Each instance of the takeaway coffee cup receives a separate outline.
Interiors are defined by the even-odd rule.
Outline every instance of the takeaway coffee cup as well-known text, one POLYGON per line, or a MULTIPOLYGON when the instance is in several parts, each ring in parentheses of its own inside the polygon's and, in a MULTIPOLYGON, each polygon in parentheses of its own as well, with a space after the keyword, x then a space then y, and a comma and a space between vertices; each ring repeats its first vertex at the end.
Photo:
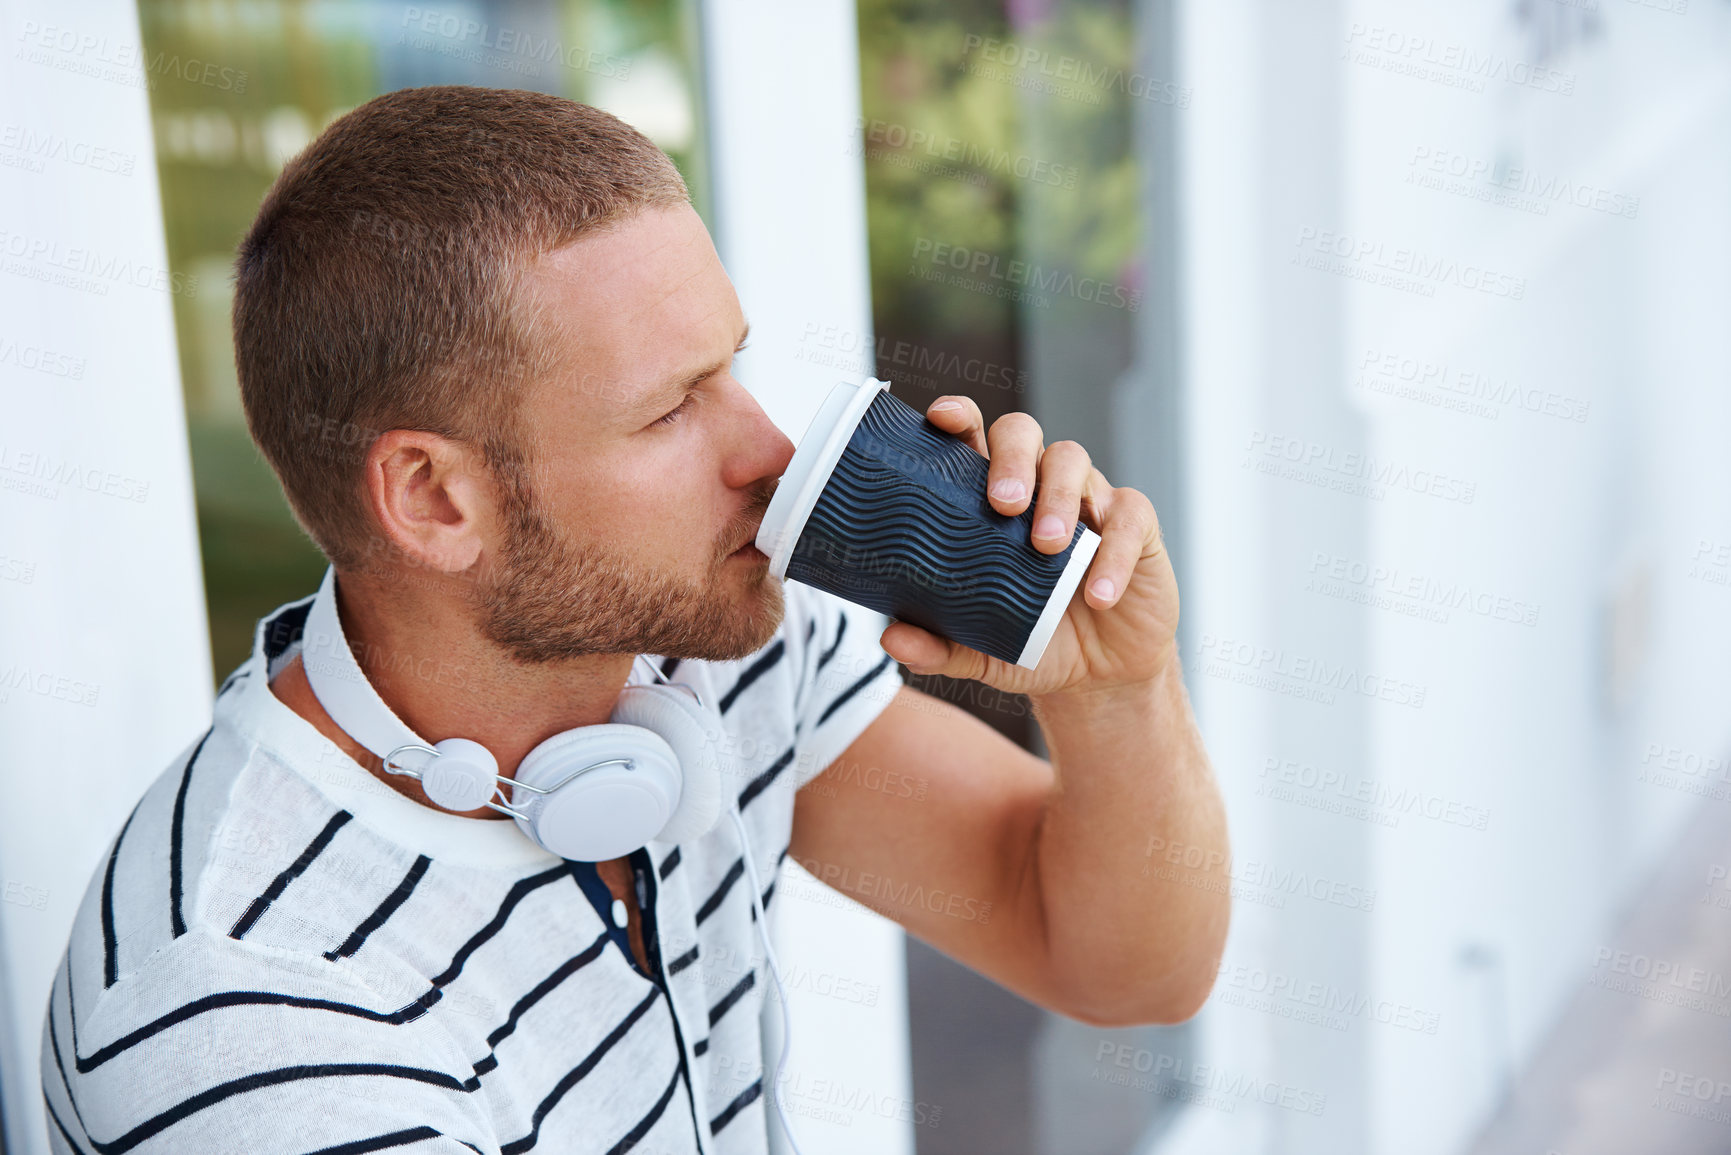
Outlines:
POLYGON ((755 542, 776 578, 792 578, 1027 669, 1035 669, 1099 545, 1100 536, 1079 522, 1066 550, 1050 556, 1035 550, 1030 539, 1035 502, 1017 516, 1002 515, 989 506, 986 490, 988 461, 963 441, 943 431, 889 393, 886 381, 869 379, 862 384, 843 382, 833 388, 802 438, 766 512, 755 542))

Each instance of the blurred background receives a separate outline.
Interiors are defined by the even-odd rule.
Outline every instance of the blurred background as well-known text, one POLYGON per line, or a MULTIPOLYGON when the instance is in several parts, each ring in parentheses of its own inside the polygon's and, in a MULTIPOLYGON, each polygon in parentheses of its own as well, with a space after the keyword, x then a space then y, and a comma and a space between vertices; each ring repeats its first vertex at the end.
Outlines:
MULTIPOLYGON (((800 1072, 849 1071, 795 1110, 809 1149, 937 1154, 1706 1152, 1731 1149, 1731 667, 1731 4, 1724 0, 792 0, 505 0, 413 6, 374 0, 141 0, 86 13, 0 1, 0 482, 0 959, 7 1151, 45 1152, 35 1058, 46 986, 87 879, 143 786, 196 731, 214 685, 246 657, 259 616, 314 589, 323 567, 250 443, 239 406, 229 329, 232 253, 277 170, 336 116, 382 91, 438 82, 539 89, 605 107, 643 130, 679 162, 754 322, 740 376, 795 438, 833 381, 875 373, 922 411, 940 393, 968 393, 990 418, 1020 408, 1154 500, 1181 580, 1185 673, 1231 814, 1234 861, 1210 872, 1151 842, 1130 868, 1233 891, 1235 923, 1213 997, 1190 1024, 1116 1031, 1090 1029, 1027 1004, 814 884, 791 887, 778 935, 830 938, 882 995, 869 1010, 803 994, 794 1009, 800 1072), (171 676, 144 658, 171 628, 180 651, 171 676)), ((1025 700, 907 675, 1041 753, 1025 700)))

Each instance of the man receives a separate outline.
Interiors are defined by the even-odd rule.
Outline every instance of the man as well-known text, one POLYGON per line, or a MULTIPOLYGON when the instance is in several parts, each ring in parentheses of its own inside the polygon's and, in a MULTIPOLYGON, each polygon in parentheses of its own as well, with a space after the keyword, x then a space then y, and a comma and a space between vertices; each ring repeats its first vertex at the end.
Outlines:
POLYGON ((1212 985, 1227 922, 1223 810, 1182 689, 1174 640, 1178 595, 1149 501, 1108 483, 1074 442, 1043 446, 1038 424, 1015 413, 986 429, 967 398, 940 398, 928 418, 989 456, 992 507, 1015 515, 1040 484, 1032 548, 1057 553, 1082 517, 1104 540, 1038 671, 1023 671, 900 622, 872 638, 861 610, 815 590, 773 581, 752 539, 792 447, 730 371, 747 331, 741 308, 672 162, 631 128, 596 110, 536 93, 430 87, 387 94, 342 117, 281 173, 240 250, 233 322, 248 425, 303 526, 335 566, 341 625, 362 671, 394 713, 430 743, 461 735, 487 747, 505 778, 548 735, 605 721, 643 656, 719 711, 724 788, 751 833, 747 846, 724 821, 700 837, 592 865, 558 859, 493 810, 445 811, 334 723, 305 677, 307 598, 261 621, 252 657, 218 691, 214 723, 147 791, 91 881, 51 997, 42 1046, 45 1093, 56 1150, 84 1152, 763 1152, 769 1132, 758 1018, 767 983, 755 942, 754 872, 770 904, 785 856, 959 960, 1038 1004, 1096 1025, 1178 1021, 1194 1013, 1212 985), (902 685, 894 658, 914 670, 975 679, 1031 699, 1054 760, 1035 759, 971 717, 902 685), (1181 846, 1203 868, 1182 878, 1141 869, 1147 845, 1181 846), (923 797, 880 788, 888 773, 925 780, 923 797))

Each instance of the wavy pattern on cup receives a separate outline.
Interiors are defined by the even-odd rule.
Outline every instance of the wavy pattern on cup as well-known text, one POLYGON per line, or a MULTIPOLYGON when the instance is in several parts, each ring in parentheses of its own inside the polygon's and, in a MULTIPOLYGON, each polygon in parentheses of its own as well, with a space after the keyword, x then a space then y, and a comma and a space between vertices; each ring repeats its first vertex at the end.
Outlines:
POLYGON ((927 423, 923 416, 886 392, 873 401, 804 527, 786 575, 1015 664, 1084 528, 1078 524, 1064 552, 1041 554, 1030 543, 1034 504, 1018 516, 1005 516, 992 509, 985 496, 988 461, 963 442, 927 423))

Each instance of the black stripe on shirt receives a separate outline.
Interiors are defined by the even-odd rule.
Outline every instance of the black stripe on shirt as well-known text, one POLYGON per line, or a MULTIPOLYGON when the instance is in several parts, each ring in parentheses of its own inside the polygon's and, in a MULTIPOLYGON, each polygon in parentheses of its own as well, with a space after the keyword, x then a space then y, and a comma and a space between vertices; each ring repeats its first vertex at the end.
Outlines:
MULTIPOLYGON (((89 1138, 89 1131, 84 1122, 71 1087, 58 1043, 57 1028, 53 1011, 51 987, 48 1021, 52 1049, 57 1067, 68 1102, 72 1108, 75 1118, 86 1137, 89 1138)), ((76 1064, 76 1026, 69 995, 68 1010, 69 1020, 74 1025, 73 1050, 76 1064)), ((70 993, 70 970, 68 966, 68 989, 70 993)))
POLYGON ((216 697, 219 698, 224 694, 235 684, 250 676, 251 670, 244 666, 238 667, 227 676, 217 691, 216 697))
MULTIPOLYGON (((228 1007, 273 1005, 330 1011, 388 1025, 400 1025, 420 1017, 423 1010, 417 1001, 394 1012, 383 1012, 336 1001, 253 991, 237 991, 208 996, 187 1004, 134 1031, 88 1057, 80 1057, 74 1050, 76 1070, 87 1073, 158 1033, 199 1014, 228 1007)), ((516 1004, 506 1022, 489 1036, 490 1047, 513 1033, 522 1014, 556 985, 599 955, 607 937, 604 933, 589 949, 565 963, 533 991, 516 1004)), ((464 1081, 463 1090, 473 1090, 479 1086, 479 1077, 497 1067, 496 1056, 490 1053, 474 1065, 474 1076, 464 1081)))
POLYGON ((719 712, 725 714, 739 695, 778 663, 785 653, 785 639, 778 639, 775 644, 747 669, 721 699, 719 703, 719 712))
POLYGON ((193 1000, 140 1027, 87 1057, 78 1056, 76 1012, 69 960, 67 966, 68 1000, 76 1069, 81 1073, 89 1072, 162 1031, 201 1014, 231 1006, 252 1005, 277 1005, 328 1011, 393 1025, 417 1020, 442 998, 442 988, 459 976, 469 955, 499 931, 521 898, 532 890, 569 875, 563 865, 514 883, 494 918, 461 948, 446 971, 432 981, 431 990, 395 1011, 379 1011, 338 1001, 258 991, 229 991, 212 994, 193 1000))
MULTIPOLYGON (((228 991, 201 997, 161 1016, 86 1057, 75 1054, 75 1067, 81 1073, 87 1073, 163 1031, 201 1014, 234 1006, 283 1006, 330 1011, 375 1022, 396 1025, 418 1018, 425 1011, 418 1001, 392 1012, 384 1012, 337 1001, 259 991, 228 991)), ((74 1017, 74 1044, 76 1048, 76 1025, 74 1017)), ((69 1000, 69 1015, 74 1013, 69 1000)))
POLYGON ((741 857, 736 859, 713 893, 705 900, 696 913, 695 922, 700 925, 709 918, 722 903, 733 886, 743 874, 745 860, 741 857))
POLYGON ((847 630, 849 619, 844 613, 838 617, 839 623, 835 639, 826 651, 821 655, 814 673, 821 672, 822 668, 832 659, 838 650, 847 630))
POLYGON ((84 1149, 71 1134, 52 1107, 45 1087, 43 1093, 44 1105, 48 1114, 70 1149, 78 1155, 84 1155, 84 1149))
POLYGON ((833 713, 892 664, 893 660, 887 653, 874 668, 855 682, 828 705, 816 721, 820 727, 833 713))
MULTIPOLYGON (((761 900, 766 912, 772 896, 775 891, 778 877, 772 877, 772 881, 762 894, 761 900)), ((782 850, 776 859, 772 874, 778 874, 780 867, 787 857, 791 849, 791 844, 782 850)), ((757 917, 756 908, 754 907, 749 913, 754 923, 757 917)))
POLYGON ((711 1121, 711 1132, 717 1133, 726 1126, 744 1109, 760 1097, 762 1090, 762 1080, 761 1076, 753 1084, 740 1093, 728 1106, 711 1121))
POLYGON ((170 854, 170 909, 172 937, 179 938, 187 929, 182 914, 182 893, 183 833, 185 806, 193 769, 205 744, 214 731, 214 724, 198 742, 187 762, 177 793, 172 816, 170 854))
POLYGON ((324 953, 323 957, 330 961, 356 954, 371 933, 379 929, 410 896, 430 865, 431 859, 423 854, 418 856, 400 883, 355 930, 340 947, 324 953))
POLYGON ((671 657, 666 659, 660 670, 662 677, 671 680, 673 671, 677 668, 680 663, 681 659, 677 657, 671 657))
POLYGON ((306 847, 292 864, 277 875, 265 892, 255 899, 230 931, 228 936, 240 940, 294 880, 300 876, 329 844, 343 825, 353 816, 346 810, 339 810, 306 847))
POLYGON ((543 886, 571 877, 566 863, 562 861, 559 865, 542 872, 517 881, 510 889, 493 918, 458 950, 446 970, 432 980, 433 988, 421 1001, 429 1008, 437 1000, 439 990, 459 976, 468 958, 501 930, 518 904, 531 892, 543 886))
POLYGON ((505 1022, 488 1035, 489 1053, 473 1065, 476 1079, 496 1068, 498 1064, 496 1052, 498 1044, 515 1032, 521 1016, 573 974, 598 958, 604 950, 610 936, 605 930, 586 949, 563 963, 514 1004, 505 1022))
POLYGON ((662 862, 657 869, 659 879, 665 880, 672 871, 681 863, 681 848, 676 846, 662 862))
MULTIPOLYGON (((652 987, 643 999, 620 1024, 605 1036, 587 1056, 564 1076, 534 1110, 530 1134, 501 1146, 501 1155, 513 1155, 530 1149, 536 1144, 541 1126, 546 1117, 567 1093, 592 1071, 600 1061, 629 1031, 647 1012, 660 993, 660 987, 652 987)), ((652 1115, 658 1117, 671 1093, 671 1087, 652 1115)))
POLYGON ((305 1080, 322 1078, 383 1076, 413 1081, 450 1090, 464 1090, 462 1082, 445 1072, 387 1063, 335 1063, 297 1065, 259 1072, 217 1085, 187 1099, 145 1121, 116 1139, 105 1143, 91 1140, 99 1155, 121 1155, 179 1122, 230 1098, 256 1090, 305 1080))
POLYGON ((738 796, 738 807, 743 809, 774 781, 792 760, 795 752, 795 746, 791 746, 764 771, 751 780, 738 796))
POLYGON ((287 607, 274 617, 261 621, 258 630, 263 636, 267 675, 270 667, 287 651, 288 647, 303 636, 306 621, 315 596, 310 595, 301 601, 287 607))
POLYGON ((111 987, 117 980, 117 940, 114 921, 113 898, 113 887, 118 854, 130 823, 137 814, 138 803, 133 809, 114 842, 106 869, 102 895, 101 920, 104 939, 104 989, 111 987))
MULTIPOLYGON (((451 1137, 429 1126, 422 1126, 320 1149, 309 1155, 358 1155, 403 1146, 426 1139, 451 1137)), ((458 1140, 465 1147, 478 1152, 479 1148, 469 1143, 458 1140)))
POLYGON ((817 624, 816 617, 808 619, 804 643, 802 647, 802 661, 805 672, 801 678, 795 692, 794 704, 796 715, 802 711, 806 692, 811 682, 811 673, 812 657, 811 642, 815 634, 817 624))
MULTIPOLYGON (((327 1064, 280 1068, 227 1082, 186 1100, 109 1143, 92 1142, 100 1155, 117 1155, 146 1140, 175 1123, 236 1094, 306 1078, 388 1075, 467 1092, 479 1087, 478 1077, 461 1082, 442 1072, 389 1064, 327 1064)), ((536 1116, 537 1131, 541 1117, 636 1023, 659 992, 652 989, 646 999, 555 1089, 536 1116)), ((488 1037, 493 1045, 514 1031, 519 1015, 559 982, 599 954, 607 938, 604 934, 584 953, 573 958, 515 1006, 508 1022, 488 1037)), ((426 1129, 412 1135, 403 1132, 325 1150, 329 1152, 378 1150, 441 1134, 426 1129)), ((57 1026, 51 1013, 49 1026, 53 1053, 75 1116, 79 1115, 58 1045, 57 1026)), ((55 1121, 74 1150, 81 1150, 56 1116, 55 1121)), ((277 996, 271 1001, 320 1002, 277 996)), ((254 1001, 264 1001, 252 992, 234 992, 254 995, 254 1001)), ((665 1108, 666 1095, 655 1115, 665 1108)), ((68 1012, 72 1012, 69 987, 68 1012)), ((475 1064, 478 1075, 483 1064, 475 1064)))
POLYGON ((664 1112, 680 1079, 680 1070, 676 1068, 672 1079, 660 1098, 645 1116, 621 1140, 608 1150, 607 1155, 621 1155, 636 1146, 653 1127, 664 1112))
POLYGON ((692 1050, 694 1055, 700 1057, 708 1052, 710 1040, 707 1037, 694 1043, 692 1050))
POLYGON ((697 961, 699 957, 699 947, 695 945, 692 948, 666 965, 665 972, 668 976, 675 975, 697 961))
MULTIPOLYGON (((767 915, 767 909, 776 887, 776 880, 772 880, 761 896, 761 902, 767 915)), ((755 904, 749 912, 751 920, 755 923, 757 916, 757 910, 755 904)))
POLYGON ((755 968, 747 973, 724 997, 708 1011, 708 1021, 712 1030, 722 1017, 738 1003, 755 984, 755 968))

